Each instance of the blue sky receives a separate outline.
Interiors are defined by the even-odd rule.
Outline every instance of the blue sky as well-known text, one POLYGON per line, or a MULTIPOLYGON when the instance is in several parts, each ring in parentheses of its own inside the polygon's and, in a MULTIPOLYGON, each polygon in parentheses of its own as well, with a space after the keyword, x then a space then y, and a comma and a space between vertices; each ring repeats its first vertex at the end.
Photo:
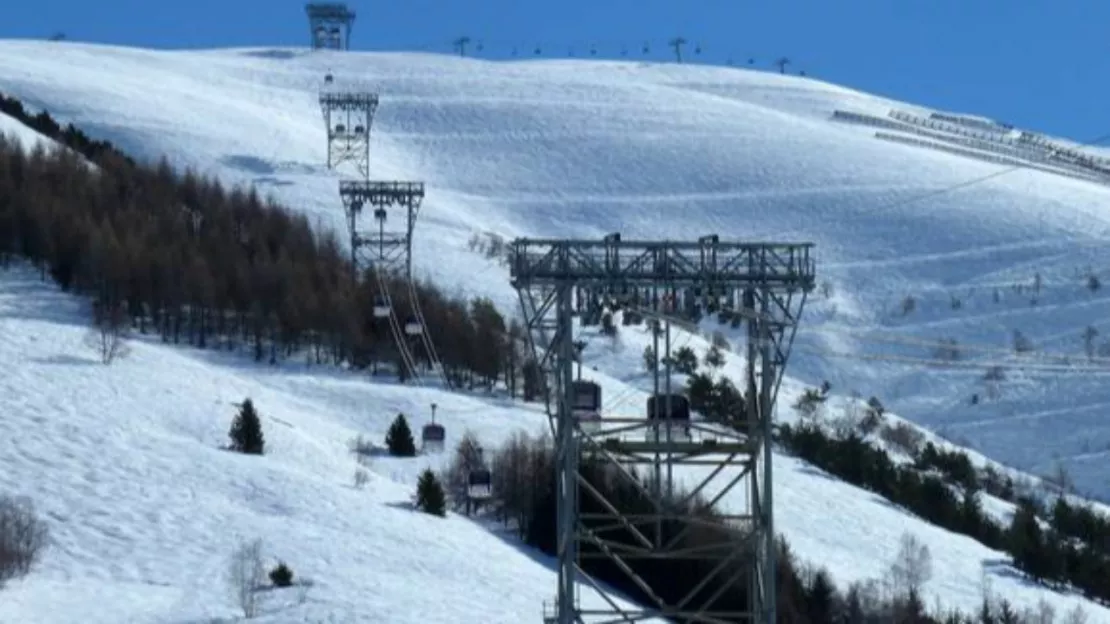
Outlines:
MULTIPOLYGON (((744 65, 750 57, 761 67, 784 55, 794 60, 794 69, 847 86, 929 106, 987 115, 1017 125, 1085 141, 1110 131, 1110 37, 1110 1, 1097 0, 683 0, 351 0, 346 3, 358 13, 351 47, 358 49, 416 49, 450 51, 450 41, 463 34, 484 42, 483 56, 509 57, 514 49, 528 56, 539 42, 545 56, 588 55, 591 44, 597 44, 599 55, 618 57, 623 46, 638 56, 645 41, 652 41, 652 56, 666 58, 664 41, 678 34, 704 47, 699 61, 724 63, 729 57, 744 65)), ((59 31, 76 40, 166 48, 306 45, 308 30, 302 2, 283 0, 163 0, 41 0, 7 3, 0 15, 0 37, 46 37, 59 31)))

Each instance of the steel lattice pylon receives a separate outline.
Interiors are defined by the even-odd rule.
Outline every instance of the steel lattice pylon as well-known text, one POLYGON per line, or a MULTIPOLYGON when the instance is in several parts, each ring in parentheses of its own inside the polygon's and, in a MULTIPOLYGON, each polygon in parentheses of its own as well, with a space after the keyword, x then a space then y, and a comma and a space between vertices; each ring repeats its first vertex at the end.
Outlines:
POLYGON ((425 193, 423 182, 343 180, 339 185, 339 193, 344 204, 351 241, 352 265, 358 269, 373 267, 383 273, 391 273, 400 269, 407 280, 412 278, 412 237, 415 224, 425 193), (387 231, 388 207, 399 206, 404 207, 403 229, 387 231), (373 208, 373 217, 377 224, 376 230, 359 230, 359 218, 367 204, 373 208))
POLYGON ((371 126, 379 103, 378 93, 326 89, 319 94, 319 101, 327 130, 327 165, 329 169, 334 169, 345 163, 352 163, 361 178, 366 180, 369 176, 369 151, 371 126))
POLYGON ((618 233, 600 240, 514 240, 510 257, 511 282, 518 292, 534 361, 541 371, 542 389, 551 415, 556 453, 558 591, 553 613, 544 613, 545 620, 556 623, 634 622, 664 616, 686 622, 775 622, 775 529, 772 514, 771 413, 807 293, 815 286, 813 243, 724 243, 715 235, 700 238, 697 242, 621 241, 618 233), (623 300, 624 303, 653 301, 647 314, 659 311, 660 291, 670 310, 682 307, 681 297, 730 299, 748 322, 747 424, 726 428, 701 421, 690 422, 693 432, 682 441, 654 426, 647 417, 605 417, 599 430, 585 431, 573 416, 574 317, 578 305, 601 298, 623 300), (702 467, 708 474, 683 484, 694 489, 677 504, 681 508, 696 495, 706 497, 710 481, 723 475, 725 483, 706 503, 716 507, 724 495, 746 480, 749 502, 744 512, 713 510, 734 529, 707 532, 698 543, 682 538, 697 520, 675 506, 675 497, 671 496, 675 466, 702 467), (586 454, 623 476, 654 504, 651 512, 632 514, 619 509, 582 476, 581 459, 586 454), (690 560, 711 563, 711 570, 687 596, 663 598, 668 588, 652 586, 635 570, 636 560, 665 560, 677 567, 690 560), (644 606, 622 607, 584 573, 580 564, 588 558, 603 558, 627 576, 647 598, 644 606), (751 597, 744 610, 718 608, 721 596, 744 581, 751 597), (590 583, 604 599, 606 608, 585 608, 578 602, 577 578, 590 583), (652 488, 644 485, 630 474, 629 465, 650 465, 657 478, 652 488), (666 536, 651 529, 680 518, 686 523, 679 533, 666 536), (625 542, 607 538, 609 529, 624 530, 625 542), (581 512, 582 492, 598 513, 581 512))
POLYGON ((356 14, 343 3, 310 3, 305 5, 310 27, 310 40, 313 49, 349 50, 350 45, 350 37, 356 14))

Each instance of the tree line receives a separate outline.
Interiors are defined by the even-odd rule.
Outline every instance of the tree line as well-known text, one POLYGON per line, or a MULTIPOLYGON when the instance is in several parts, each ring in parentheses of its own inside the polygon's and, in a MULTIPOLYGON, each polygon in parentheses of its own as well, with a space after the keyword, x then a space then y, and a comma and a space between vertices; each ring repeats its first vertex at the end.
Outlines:
MULTIPOLYGON (((849 483, 870 490, 935 525, 970 537, 989 547, 1012 555, 1014 565, 1035 581, 1059 589, 1072 586, 1089 599, 1110 605, 1110 519, 1094 510, 1090 505, 1069 503, 1062 493, 1048 506, 1030 493, 1019 491, 1012 480, 991 469, 977 470, 967 455, 957 450, 946 450, 928 442, 908 449, 912 462, 897 463, 886 450, 866 440, 866 427, 837 427, 832 431, 813 418, 803 418, 797 425, 780 424, 776 441, 783 449, 849 483), (1014 503, 1017 509, 1007 526, 984 511, 981 498, 984 492, 1014 503)), ((808 389, 795 406, 804 414, 828 395, 826 390, 808 389)), ((873 408, 859 423, 874 415, 882 420, 883 412, 873 408)))
MULTIPOLYGON (((827 569, 799 561, 783 536, 777 541, 778 565, 776 573, 778 622, 785 624, 873 624, 894 622, 920 624, 1050 624, 1056 615, 1046 603, 1020 611, 1005 599, 986 595, 976 614, 927 607, 923 594, 933 574, 929 549, 907 533, 884 578, 852 583, 843 589, 837 587, 827 569)), ((449 484, 463 482, 471 469, 488 468, 492 472, 494 499, 484 508, 489 516, 516 532, 518 539, 550 556, 556 556, 556 525, 555 454, 548 435, 531 436, 519 431, 485 456, 474 451, 482 446, 474 435, 468 432, 457 445, 442 481, 449 484)), ((739 564, 713 575, 716 562, 691 558, 668 561, 632 558, 625 560, 655 594, 671 605, 693 591, 692 607, 711 605, 714 609, 742 610, 748 607, 748 586, 743 576, 730 583, 722 596, 711 597, 733 570, 740 573, 739 564), (698 590, 697 585, 710 576, 717 580, 698 590)), ((625 515, 654 513, 654 505, 643 491, 651 491, 651 477, 630 470, 638 484, 617 471, 613 465, 585 455, 579 471, 586 483, 625 515)), ((673 538, 675 549, 701 547, 736 538, 731 532, 743 529, 727 526, 718 513, 694 496, 693 512, 662 524, 663 544, 673 538)), ((642 604, 652 604, 647 593, 609 560, 598 557, 598 548, 583 544, 581 561, 585 572, 642 604)), ((598 516, 608 512, 585 487, 580 499, 583 526, 630 549, 643 546, 628 530, 598 516)), ((455 510, 472 512, 463 487, 447 487, 455 510)), ((1079 624, 1086 620, 1078 608, 1059 620, 1079 624)), ((673 506, 689 494, 679 490, 665 500, 673 506)), ((640 523, 640 530, 653 531, 640 523)))
MULTIPOLYGON (((367 274, 356 282, 349 256, 335 232, 314 231, 307 218, 261 196, 253 189, 227 188, 217 180, 188 171, 176 172, 165 159, 153 164, 136 163, 106 141, 93 141, 71 125, 61 128, 45 111, 32 116, 14 99, 0 96, 0 109, 66 148, 35 147, 27 151, 12 137, 0 137, 0 265, 22 257, 66 291, 91 297, 97 309, 121 313, 137 332, 160 336, 163 342, 250 353, 256 360, 274 363, 298 354, 309 364, 332 364, 409 377, 387 323, 370 313, 378 296, 376 280, 367 274)), ((415 294, 446 371, 458 387, 489 388, 502 381, 515 393, 522 369, 520 329, 508 323, 488 299, 449 297, 430 283, 416 283, 415 294)), ((402 320, 412 307, 407 281, 392 274, 386 279, 393 307, 402 320)), ((421 348, 412 348, 419 368, 430 365, 421 348)))

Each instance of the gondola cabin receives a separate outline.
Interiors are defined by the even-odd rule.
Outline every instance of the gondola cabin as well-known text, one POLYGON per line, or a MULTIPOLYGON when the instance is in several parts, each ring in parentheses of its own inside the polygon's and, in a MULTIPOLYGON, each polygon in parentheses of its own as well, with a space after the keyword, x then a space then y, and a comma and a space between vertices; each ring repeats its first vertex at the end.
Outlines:
POLYGON ((343 124, 337 124, 335 127, 335 133, 339 135, 345 134, 346 130, 346 126, 343 124))
POLYGON ((404 332, 410 336, 419 336, 423 331, 423 327, 419 320, 414 317, 409 317, 404 326, 404 332))
POLYGON ((388 298, 383 296, 375 297, 373 308, 373 315, 377 318, 387 318, 390 316, 391 308, 390 303, 388 298))
POLYGON ((666 432, 666 427, 670 428, 672 437, 683 436, 689 439, 691 430, 690 425, 691 413, 689 401, 683 394, 657 394, 648 398, 646 405, 646 418, 652 424, 648 431, 648 436, 653 436, 655 431, 666 432))
POLYGON ((445 428, 440 424, 434 422, 424 425, 422 431, 422 446, 425 451, 430 452, 440 452, 444 449, 445 443, 445 428))
POLYGON ((572 413, 584 431, 594 432, 601 428, 601 390, 600 385, 591 381, 577 380, 572 382, 572 413))
POLYGON ((334 80, 333 74, 329 73, 327 73, 324 78, 325 85, 326 84, 332 84, 334 80))
POLYGON ((490 470, 483 468, 469 471, 467 479, 467 496, 473 500, 483 500, 491 498, 492 494, 492 474, 490 470))

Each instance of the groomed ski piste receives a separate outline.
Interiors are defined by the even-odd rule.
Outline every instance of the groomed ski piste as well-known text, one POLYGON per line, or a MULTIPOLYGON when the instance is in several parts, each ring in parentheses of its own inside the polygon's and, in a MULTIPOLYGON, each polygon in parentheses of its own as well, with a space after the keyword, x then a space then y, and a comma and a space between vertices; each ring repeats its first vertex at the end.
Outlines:
MULTIPOLYGON (((1086 364, 1079 333, 1107 311, 1103 293, 1084 288, 1085 269, 1104 265, 1107 187, 1061 175, 1007 168, 943 152, 874 139, 873 130, 831 120, 837 108, 884 116, 891 109, 927 111, 808 79, 725 68, 597 61, 494 62, 410 53, 311 53, 297 48, 171 52, 54 42, 0 41, 0 89, 142 159, 159 157, 268 192, 327 227, 343 228, 335 174, 324 169, 325 141, 316 97, 324 74, 381 92, 371 151, 372 178, 426 181, 429 191, 413 243, 420 275, 492 298, 508 314, 517 308, 505 268, 467 248, 473 234, 596 237, 618 230, 627 238, 692 238, 709 233, 754 240, 812 240, 819 245, 819 277, 832 287, 812 296, 778 405, 783 420, 800 389, 828 380, 842 397, 852 390, 880 397, 892 412, 968 442, 985 456, 1037 474, 1062 461, 1082 491, 1110 497, 1105 471, 1110 429, 1098 416, 1107 398, 1100 359, 1086 364), (944 365, 933 354, 936 341, 951 338, 983 350, 968 355, 971 369, 944 365), (1009 367, 998 398, 970 405, 985 368, 1009 367), (1036 342, 1039 352, 1017 359, 1008 347, 1014 328, 1036 342), (1036 305, 1013 284, 1031 284, 1035 273, 1042 277, 1036 305), (900 313, 906 296, 916 299, 913 313, 900 313)), ((417 426, 435 401, 450 445, 467 428, 493 446, 519 428, 543 432, 546 420, 537 406, 376 382, 355 374, 252 365, 243 359, 137 341, 130 356, 105 368, 82 345, 86 319, 80 303, 21 268, 0 272, 0 360, 4 367, 0 488, 34 497, 55 538, 39 569, 4 590, 0 621, 195 622, 236 616, 224 578, 230 553, 241 539, 262 537, 270 560, 282 558, 313 585, 304 595, 268 594, 261 622, 537 622, 556 585, 550 561, 464 517, 430 518, 406 509, 418 474, 425 466, 440 467, 444 457, 373 461, 366 489, 351 487, 356 463, 346 446, 357 434, 379 441, 396 412, 411 414, 417 426), (249 395, 262 413, 269 451, 263 459, 221 452, 236 403, 249 395)), ((927 587, 928 601, 971 611, 984 588, 1028 607, 1043 597, 1061 613, 1083 603, 1092 621, 1110 621, 1110 610, 1029 584, 1007 565, 1008 556, 922 522, 868 492, 842 483, 788 456, 776 455, 776 522, 801 560, 827 566, 839 584, 884 576, 905 531, 929 545, 936 573, 927 587)), ((606 393, 606 411, 638 410, 647 394, 640 356, 648 337, 632 326, 614 343, 592 340, 585 359, 606 393)), ((702 350, 705 340, 680 334, 675 341, 702 350)), ((1008 505, 989 500, 986 508, 1005 518, 1008 505)), ((736 374, 743 361, 731 354, 726 371, 736 374)))

